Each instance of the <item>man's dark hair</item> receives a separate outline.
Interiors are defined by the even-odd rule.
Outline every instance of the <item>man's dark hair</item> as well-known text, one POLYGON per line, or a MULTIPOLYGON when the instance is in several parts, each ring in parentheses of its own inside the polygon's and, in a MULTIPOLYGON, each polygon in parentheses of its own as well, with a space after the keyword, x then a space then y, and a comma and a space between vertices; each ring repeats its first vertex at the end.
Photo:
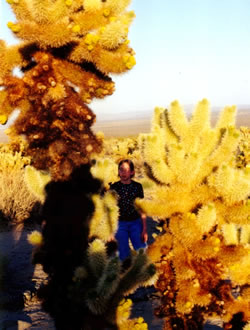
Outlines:
MULTIPOLYGON (((132 171, 134 172, 134 163, 129 159, 124 159, 120 161, 118 165, 118 171, 124 162, 125 163, 129 164, 130 169, 131 173, 132 171)), ((135 176, 134 175, 133 173, 131 176, 131 178, 135 176)))

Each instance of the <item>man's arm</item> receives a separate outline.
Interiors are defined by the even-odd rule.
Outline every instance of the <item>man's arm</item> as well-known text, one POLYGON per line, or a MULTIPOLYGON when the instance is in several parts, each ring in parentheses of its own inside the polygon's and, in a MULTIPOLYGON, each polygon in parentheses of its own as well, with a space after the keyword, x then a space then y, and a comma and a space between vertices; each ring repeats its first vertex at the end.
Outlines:
MULTIPOLYGON (((147 228, 147 224, 146 220, 147 218, 146 214, 141 211, 140 210, 140 215, 142 222, 142 232, 141 237, 143 242, 146 243, 148 239, 147 228)), ((140 187, 138 197, 140 198, 144 198, 144 193, 143 188, 141 184, 139 184, 139 189, 140 187)))
POLYGON ((148 239, 147 228, 147 224, 146 220, 147 218, 146 214, 141 212, 140 217, 141 215, 142 225, 142 235, 141 233, 142 240, 145 244, 146 243, 148 239))

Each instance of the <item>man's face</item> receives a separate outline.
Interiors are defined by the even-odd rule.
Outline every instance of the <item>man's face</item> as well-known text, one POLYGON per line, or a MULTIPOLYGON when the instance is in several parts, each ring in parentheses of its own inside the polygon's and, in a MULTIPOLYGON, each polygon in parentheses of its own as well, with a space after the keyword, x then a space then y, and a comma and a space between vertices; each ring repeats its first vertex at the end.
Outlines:
POLYGON ((126 163, 124 163, 120 166, 118 171, 119 175, 119 176, 121 179, 121 181, 128 181, 132 178, 131 177, 134 173, 134 171, 131 171, 130 168, 129 164, 125 162, 126 163))

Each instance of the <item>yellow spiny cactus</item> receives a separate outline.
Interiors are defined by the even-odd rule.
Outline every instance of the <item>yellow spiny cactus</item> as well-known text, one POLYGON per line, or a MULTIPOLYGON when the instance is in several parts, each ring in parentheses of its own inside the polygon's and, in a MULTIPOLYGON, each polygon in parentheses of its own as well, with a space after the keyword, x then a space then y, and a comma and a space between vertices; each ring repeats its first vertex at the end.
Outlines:
POLYGON ((233 223, 228 223, 230 224, 226 224, 222 225, 222 230, 226 246, 227 245, 234 245, 238 244, 238 231, 236 225, 233 223))
POLYGON ((243 244, 250 244, 250 224, 246 224, 248 225, 243 225, 241 228, 240 239, 240 243, 243 244))
POLYGON ((91 243, 90 243, 87 251, 88 257, 89 265, 91 268, 91 270, 95 275, 98 278, 101 274, 104 268, 107 263, 107 257, 105 249, 105 244, 102 240, 98 239, 96 239, 91 243))
POLYGON ((44 173, 35 169, 34 167, 30 166, 26 166, 25 170, 24 171, 24 178, 27 186, 34 195, 42 202, 45 200, 45 193, 44 189, 46 185, 51 179, 51 177, 49 173, 44 173))
POLYGON ((232 286, 249 284, 249 264, 250 260, 249 233, 250 208, 249 204, 250 188, 249 169, 237 166, 235 154, 240 138, 240 133, 235 127, 236 107, 224 107, 214 128, 210 125, 210 108, 207 100, 202 100, 196 107, 189 121, 184 111, 177 101, 173 102, 168 110, 156 108, 150 134, 139 135, 140 147, 145 164, 144 173, 151 183, 150 188, 145 189, 145 199, 136 201, 138 207, 150 216, 166 220, 163 232, 157 236, 155 242, 148 248, 148 254, 158 266, 159 278, 156 286, 162 294, 162 304, 155 313, 165 316, 166 328, 170 329, 182 321, 182 328, 187 329, 193 324, 200 325, 213 313, 229 323, 236 311, 241 309, 245 323, 250 318, 245 309, 250 300, 244 296, 240 305, 231 294, 232 286), (232 279, 229 285, 225 282, 228 278, 232 279), (218 298, 222 303, 218 304, 218 298))
POLYGON ((106 158, 102 159, 98 157, 95 164, 91 167, 91 172, 93 176, 103 181, 104 186, 105 188, 109 188, 109 184, 110 182, 114 182, 118 180, 118 171, 117 164, 110 158, 106 158))
POLYGON ((119 213, 119 209, 118 209, 116 197, 114 196, 112 192, 108 191, 102 197, 98 195, 94 195, 92 198, 94 202, 95 206, 95 210, 91 220, 90 229, 90 236, 96 236, 100 238, 104 241, 108 241, 114 234, 117 230, 118 223, 117 221, 119 213))
POLYGON ((41 232, 34 230, 36 231, 31 232, 27 237, 28 242, 33 245, 36 246, 38 246, 42 244, 43 237, 42 236, 41 232))
POLYGON ((244 326, 243 330, 250 330, 250 322, 249 322, 244 326))
POLYGON ((142 317, 135 318, 133 319, 129 319, 130 313, 131 313, 132 301, 129 299, 124 299, 119 303, 116 314, 118 329, 121 330, 128 330, 132 329, 141 330, 145 330, 149 329, 147 324, 142 317))
MULTIPOLYGON (((131 1, 111 1, 103 2, 99 0, 92 0, 70 1, 60 0, 54 1, 48 0, 38 1, 34 0, 32 1, 24 0, 17 3, 12 1, 10 4, 17 18, 17 23, 9 22, 8 27, 16 34, 18 38, 22 39, 27 43, 37 43, 44 49, 51 47, 61 47, 72 42, 76 43, 73 51, 77 54, 79 50, 91 50, 95 47, 89 49, 89 45, 80 42, 85 38, 89 31, 92 31, 100 41, 98 44, 97 54, 91 56, 95 64, 95 56, 101 53, 102 47, 110 49, 110 55, 115 54, 119 47, 123 46, 123 51, 124 55, 131 52, 126 39, 129 27, 134 17, 133 11, 125 11, 131 1), (54 28, 49 30, 46 28, 48 24, 54 28)), ((84 57, 84 51, 82 51, 80 62, 88 58, 84 57)), ((124 63, 124 70, 128 69, 124 63)), ((109 70, 113 71, 111 65, 109 70)), ((102 64, 98 62, 99 66, 102 64)))

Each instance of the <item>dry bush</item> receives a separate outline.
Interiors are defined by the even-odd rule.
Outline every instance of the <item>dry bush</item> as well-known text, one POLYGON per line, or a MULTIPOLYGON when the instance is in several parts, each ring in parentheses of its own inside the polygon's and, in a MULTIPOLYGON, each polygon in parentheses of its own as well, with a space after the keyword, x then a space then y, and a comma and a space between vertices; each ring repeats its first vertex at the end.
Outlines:
POLYGON ((240 139, 237 151, 236 156, 237 167, 242 168, 246 168, 244 167, 250 166, 250 128, 246 127, 240 127, 240 139))
POLYGON ((19 223, 28 218, 33 207, 37 201, 36 197, 29 191, 24 181, 24 167, 31 162, 28 157, 23 157, 21 152, 13 152, 11 148, 7 145, 2 145, 0 149, 0 209, 6 218, 13 223, 19 223))

